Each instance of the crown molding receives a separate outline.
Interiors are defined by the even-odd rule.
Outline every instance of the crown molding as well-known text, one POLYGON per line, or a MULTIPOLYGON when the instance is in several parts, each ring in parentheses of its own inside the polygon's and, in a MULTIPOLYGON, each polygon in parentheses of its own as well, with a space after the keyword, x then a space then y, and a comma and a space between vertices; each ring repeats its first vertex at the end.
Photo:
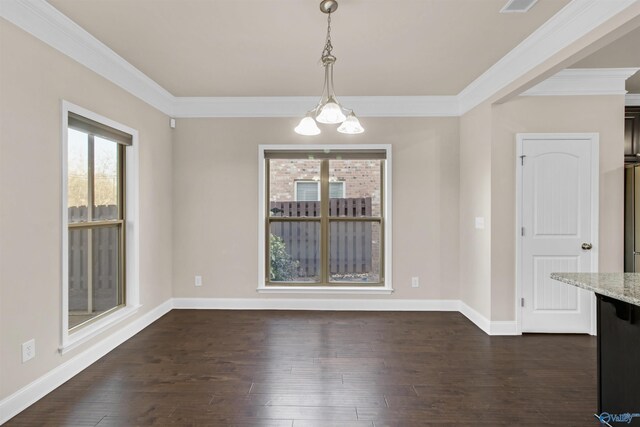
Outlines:
POLYGON ((511 83, 591 31, 636 2, 636 0, 573 0, 511 51, 470 84, 458 94, 460 106, 460 113, 464 114, 486 100, 511 83))
MULTIPOLYGON (((300 117, 317 103, 316 96, 286 97, 176 97, 158 84, 56 9, 45 0, 0 0, 0 16, 73 59, 155 108, 171 117, 300 117)), ((569 4, 456 96, 344 96, 340 98, 343 103, 353 109, 362 117, 454 117, 465 113, 557 52, 638 0, 572 0, 569 4)))
POLYGON ((300 97, 176 97, 173 108, 173 117, 180 118, 238 117, 293 117, 302 115, 317 103, 317 97, 298 96, 300 97))
POLYGON ((459 104, 457 96, 370 96, 356 97, 344 96, 339 99, 344 104, 355 110, 359 116, 366 117, 443 117, 460 116, 459 104))
MULTIPOLYGON (((318 96, 301 96, 297 97, 176 97, 173 110, 173 117, 180 118, 229 117, 299 117, 316 105, 318 101, 318 96)), ((340 100, 342 104, 347 106, 355 111, 359 117, 450 117, 459 115, 459 111, 457 97, 453 96, 341 96, 340 100)))
POLYGON ((627 94, 625 97, 625 105, 628 106, 640 106, 640 94, 627 94))
POLYGON ((625 81, 637 72, 640 68, 600 68, 596 69, 565 69, 521 94, 521 96, 562 96, 585 95, 625 95, 627 92, 625 88, 625 81))
POLYGON ((109 48, 47 2, 43 0, 0 0, 0 16, 42 41, 95 72, 133 95, 166 114, 170 115, 173 107, 174 97, 166 90, 109 48))

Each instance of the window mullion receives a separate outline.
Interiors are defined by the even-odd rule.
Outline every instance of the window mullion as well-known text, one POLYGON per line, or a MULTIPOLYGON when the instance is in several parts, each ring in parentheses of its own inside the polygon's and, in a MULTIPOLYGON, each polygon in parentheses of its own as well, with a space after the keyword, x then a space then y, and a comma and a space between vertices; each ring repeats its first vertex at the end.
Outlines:
MULTIPOLYGON (((88 195, 87 218, 89 223, 93 221, 94 213, 94 156, 94 135, 88 134, 88 195)), ((91 227, 87 231, 87 312, 90 316, 93 312, 93 231, 91 227)))
POLYGON ((271 161, 267 159, 265 161, 265 186, 263 190, 267 196, 264 201, 265 203, 262 209, 264 209, 264 218, 266 230, 265 237, 265 283, 271 282, 271 264, 270 260, 271 256, 270 250, 271 234, 270 209, 270 202, 271 198, 270 189, 270 173, 271 161))
POLYGON ((386 159, 380 162, 380 208, 379 217, 381 218, 380 223, 380 240, 379 255, 380 263, 379 272, 380 276, 379 280, 382 282, 386 282, 385 275, 385 263, 386 265, 385 256, 385 248, 386 242, 385 225, 386 221, 385 214, 386 201, 385 186, 386 180, 385 173, 386 159))
POLYGON ((124 171, 126 170, 125 157, 125 147, 118 143, 117 148, 118 163, 117 165, 118 187, 118 219, 123 220, 125 216, 126 208, 126 190, 125 175, 124 171))
POLYGON ((119 229, 119 272, 118 270, 119 279, 118 290, 121 294, 118 299, 123 305, 127 305, 126 292, 126 229, 124 221, 126 214, 126 179, 125 172, 126 168, 125 157, 125 146, 117 144, 118 160, 117 171, 118 179, 118 217, 121 223, 119 229))
POLYGON ((88 166, 88 180, 87 213, 87 218, 88 222, 93 221, 94 213, 94 156, 94 135, 90 134, 88 136, 88 148, 87 152, 88 166))
POLYGON ((325 159, 321 163, 321 178, 320 182, 321 194, 320 201, 321 199, 321 283, 325 284, 329 284, 329 203, 329 160, 325 159))

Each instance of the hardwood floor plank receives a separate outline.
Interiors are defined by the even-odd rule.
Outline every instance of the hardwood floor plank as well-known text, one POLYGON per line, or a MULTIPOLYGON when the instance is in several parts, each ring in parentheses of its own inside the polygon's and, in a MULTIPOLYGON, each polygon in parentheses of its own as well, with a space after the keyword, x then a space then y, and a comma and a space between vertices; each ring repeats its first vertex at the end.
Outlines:
POLYGON ((381 395, 376 396, 368 393, 356 394, 351 392, 343 393, 334 392, 329 394, 251 394, 248 398, 250 402, 259 405, 299 406, 321 406, 336 407, 340 406, 353 407, 386 407, 385 397, 381 395))
POLYGON ((351 392, 355 393, 368 391, 368 392, 379 395, 416 395, 415 391, 411 384, 379 384, 375 385, 367 383, 352 383, 346 384, 329 381, 330 387, 321 381, 293 383, 255 383, 251 390, 250 394, 279 393, 300 393, 331 394, 337 392, 351 392))
POLYGON ((356 421, 358 417, 356 413, 355 407, 330 407, 308 406, 273 406, 260 406, 256 414, 256 418, 263 419, 286 419, 290 418, 296 420, 318 420, 335 422, 336 421, 344 422, 351 421, 356 421))
POLYGON ((369 421, 353 421, 343 422, 339 421, 315 420, 294 420, 293 427, 373 427, 373 422, 369 421))
POLYGON ((489 337, 458 313, 242 311, 173 310, 8 422, 6 426, 215 426, 263 427, 501 426, 595 426, 593 416, 596 409, 596 341, 594 337, 573 335, 531 335, 516 337, 489 337))

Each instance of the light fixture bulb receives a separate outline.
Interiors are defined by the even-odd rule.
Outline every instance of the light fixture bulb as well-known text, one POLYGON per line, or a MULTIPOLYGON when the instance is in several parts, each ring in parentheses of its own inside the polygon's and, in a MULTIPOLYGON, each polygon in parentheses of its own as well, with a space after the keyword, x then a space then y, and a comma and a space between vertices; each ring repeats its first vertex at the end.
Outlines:
POLYGON ((351 112, 337 129, 338 132, 346 134, 359 134, 364 132, 364 129, 357 118, 353 112, 351 112))
POLYGON ((320 109, 320 111, 316 118, 319 123, 332 124, 342 123, 346 118, 346 117, 342 111, 342 107, 338 104, 336 99, 332 95, 327 101, 320 109))
POLYGON ((306 116, 300 122, 297 127, 294 128, 295 132, 301 135, 310 136, 319 135, 321 131, 312 117, 306 116))

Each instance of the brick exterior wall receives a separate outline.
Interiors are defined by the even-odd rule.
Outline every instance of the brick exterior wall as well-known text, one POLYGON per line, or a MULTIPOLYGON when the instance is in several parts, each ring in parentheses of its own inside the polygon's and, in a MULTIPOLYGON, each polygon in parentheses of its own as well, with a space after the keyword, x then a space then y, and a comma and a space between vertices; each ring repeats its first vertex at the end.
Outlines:
MULTIPOLYGON (((381 215, 380 206, 381 196, 380 189, 381 177, 379 160, 331 160, 330 165, 330 182, 344 182, 345 188, 345 198, 372 197, 372 215, 377 217, 381 215)), ((320 181, 320 160, 270 160, 270 201, 295 201, 295 182, 301 180, 306 181, 311 180, 320 181)))

